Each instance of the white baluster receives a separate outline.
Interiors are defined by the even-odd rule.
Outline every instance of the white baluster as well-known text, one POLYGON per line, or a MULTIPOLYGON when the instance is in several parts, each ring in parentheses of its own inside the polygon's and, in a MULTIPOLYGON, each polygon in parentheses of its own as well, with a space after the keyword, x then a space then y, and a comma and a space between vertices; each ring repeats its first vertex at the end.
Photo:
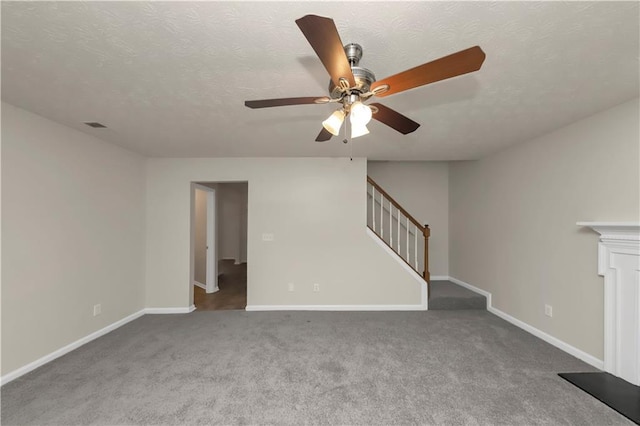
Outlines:
POLYGON ((384 241, 384 210, 383 212, 384 197, 381 196, 381 215, 380 213, 381 221, 381 229, 380 236, 384 241))
POLYGON ((375 207, 375 188, 376 187, 372 186, 372 224, 374 232, 376 231, 376 226, 375 207))
POLYGON ((383 232, 384 232, 384 201, 386 197, 383 196, 381 192, 380 194, 380 231, 383 232))
POLYGON ((415 246, 414 249, 415 265, 415 269, 418 270, 418 247, 417 243, 418 237, 418 230, 417 226, 414 226, 415 230, 414 239, 415 246))
POLYGON ((389 215, 390 213, 389 223, 390 227, 389 225, 390 231, 389 229, 390 239, 390 247, 393 247, 393 234, 392 230, 393 230, 392 224, 393 214, 392 216, 392 211, 393 207, 391 203, 389 205, 389 215))
POLYGON ((367 224, 369 224, 368 220, 370 212, 369 205, 369 189, 370 185, 371 184, 367 183, 367 224))
POLYGON ((410 261, 409 250, 409 220, 407 216, 406 223, 406 257, 407 261, 410 261))
POLYGON ((398 208, 397 221, 397 225, 398 223, 397 230, 398 228, 397 237, 397 249, 396 251, 399 255, 400 251, 400 211, 398 208))

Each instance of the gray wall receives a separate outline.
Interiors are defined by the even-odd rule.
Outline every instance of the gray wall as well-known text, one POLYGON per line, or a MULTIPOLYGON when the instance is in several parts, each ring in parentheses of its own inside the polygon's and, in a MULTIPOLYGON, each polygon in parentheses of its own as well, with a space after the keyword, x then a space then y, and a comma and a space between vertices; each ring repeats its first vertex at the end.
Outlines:
POLYGON ((206 285, 206 270, 207 240, 207 191, 195 188, 195 194, 194 217, 194 267, 194 280, 201 284, 206 285))
POLYGON ((639 167, 639 118, 638 99, 631 101, 538 138, 476 161, 454 163, 450 164, 450 275, 492 293, 494 307, 600 359, 603 355, 603 278, 597 275, 597 233, 576 226, 576 221, 638 221, 640 184, 639 167), (553 318, 544 316, 544 304, 553 305, 553 318))
POLYGON ((402 264, 388 255, 366 232, 366 163, 365 159, 287 158, 161 159, 148 159, 147 196, 149 206, 147 220, 147 307, 187 307, 192 301, 190 258, 186 248, 190 247, 191 182, 247 181, 249 192, 248 219, 248 305, 408 305, 416 307, 422 303, 422 285, 405 271, 402 264), (262 233, 274 233, 274 241, 262 241, 262 233), (320 284, 321 292, 312 292, 314 282, 320 284), (288 292, 289 282, 295 283, 295 292, 288 292))
POLYGON ((236 263, 247 262, 247 217, 248 195, 248 186, 246 182, 238 182, 236 183, 223 183, 217 184, 216 206, 218 218, 218 259, 233 259, 236 263))
POLYGON ((131 152, 2 102, 2 373, 6 374, 144 308, 145 174, 145 160, 131 152), (103 314, 93 317, 94 304, 101 304, 103 314))

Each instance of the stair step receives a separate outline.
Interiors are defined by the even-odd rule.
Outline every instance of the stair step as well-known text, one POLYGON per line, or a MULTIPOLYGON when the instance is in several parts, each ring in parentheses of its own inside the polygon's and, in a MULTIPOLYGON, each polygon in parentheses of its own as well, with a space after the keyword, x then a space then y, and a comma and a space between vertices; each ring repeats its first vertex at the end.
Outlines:
POLYGON ((430 296, 428 310, 485 310, 486 308, 486 297, 450 281, 431 281, 430 286, 430 296))

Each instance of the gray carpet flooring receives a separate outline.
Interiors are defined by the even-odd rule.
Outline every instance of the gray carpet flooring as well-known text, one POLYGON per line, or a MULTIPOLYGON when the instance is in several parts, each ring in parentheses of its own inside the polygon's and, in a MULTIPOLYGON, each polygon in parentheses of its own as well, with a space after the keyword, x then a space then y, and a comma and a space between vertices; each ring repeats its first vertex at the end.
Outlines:
POLYGON ((447 310, 486 309, 486 300, 485 296, 481 295, 450 281, 431 281, 430 286, 429 310, 447 310))
POLYGON ((631 424, 627 419, 556 375, 560 372, 596 370, 484 310, 459 311, 391 312, 253 312, 235 311, 199 312, 183 315, 146 315, 4 386, 1 391, 2 425, 167 424, 347 424, 370 425, 411 424, 527 425, 536 424, 605 425, 631 424))

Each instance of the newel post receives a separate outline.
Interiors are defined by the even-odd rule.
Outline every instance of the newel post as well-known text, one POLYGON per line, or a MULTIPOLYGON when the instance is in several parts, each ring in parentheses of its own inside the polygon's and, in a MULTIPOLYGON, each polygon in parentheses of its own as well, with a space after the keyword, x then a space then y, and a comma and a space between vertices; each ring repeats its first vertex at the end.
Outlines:
POLYGON ((429 247, 428 240, 429 242, 430 232, 429 225, 426 223, 423 229, 424 241, 424 267, 423 278, 428 282, 430 281, 429 262, 429 247))

